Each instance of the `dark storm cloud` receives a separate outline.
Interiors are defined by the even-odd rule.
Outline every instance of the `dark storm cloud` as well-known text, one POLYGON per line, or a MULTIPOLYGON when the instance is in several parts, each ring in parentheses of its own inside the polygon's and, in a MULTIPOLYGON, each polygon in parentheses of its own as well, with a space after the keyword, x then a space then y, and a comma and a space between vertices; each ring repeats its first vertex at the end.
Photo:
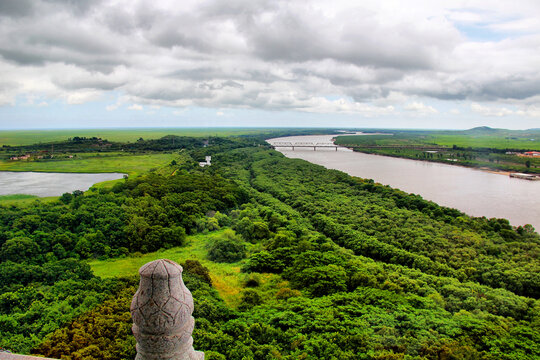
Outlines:
POLYGON ((70 90, 85 89, 92 89, 108 91, 109 90, 113 90, 127 83, 125 80, 107 79, 91 77, 85 78, 69 77, 67 78, 60 78, 52 80, 54 84, 64 89, 70 90))
POLYGON ((272 61, 289 61, 300 62, 317 60, 332 59, 360 66, 371 66, 379 68, 392 68, 408 70, 433 68, 438 55, 450 52, 458 37, 457 31, 443 28, 437 36, 426 33, 413 23, 403 24, 381 25, 373 17, 371 12, 359 8, 342 15, 342 23, 338 24, 330 22, 318 13, 299 13, 287 8, 279 10, 272 16, 257 15, 258 17, 251 17, 250 21, 240 22, 239 26, 257 55, 264 59, 272 61))
POLYGON ((525 78, 518 78, 513 77, 506 79, 492 82, 484 84, 479 94, 480 95, 490 100, 499 99, 513 99, 522 100, 540 94, 540 77, 535 79, 525 78))
POLYGON ((68 9, 77 15, 83 15, 87 13, 91 9, 99 6, 103 2, 100 0, 44 0, 44 4, 50 4, 64 9, 68 9))
POLYGON ((21 65, 45 66, 46 64, 55 63, 74 64, 88 70, 97 71, 103 73, 109 73, 120 64, 119 59, 113 57, 101 55, 98 56, 56 48, 47 48, 37 47, 33 48, 24 46, 12 49, 0 47, 0 56, 9 61, 21 65))
POLYGON ((16 63, 22 65, 43 65, 45 61, 43 57, 43 54, 30 51, 26 51, 24 50, 20 51, 16 50, 12 50, 8 48, 0 48, 0 55, 5 59, 16 63))
POLYGON ((36 46, 65 49, 77 53, 81 53, 91 55, 109 55, 117 52, 117 47, 106 39, 94 36, 90 31, 79 29, 73 26, 68 26, 64 25, 61 29, 54 29, 44 28, 37 32, 28 34, 26 38, 27 45, 32 46, 36 46), (62 30, 60 33, 58 30, 62 30))
POLYGON ((243 19, 247 21, 260 14, 271 11, 277 11, 280 5, 280 1, 272 0, 254 0, 250 1, 238 0, 223 1, 219 0, 215 0, 211 1, 207 1, 199 6, 198 11, 202 17, 217 18, 228 18, 243 19))
POLYGON ((0 0, 0 17, 10 17, 8 16, 17 17, 26 16, 32 14, 34 9, 33 6, 33 1, 29 0, 0 0))
POLYGON ((215 90, 222 89, 228 87, 240 89, 242 89, 245 87, 240 83, 234 81, 228 80, 220 83, 201 83, 197 86, 201 89, 211 90, 215 90))

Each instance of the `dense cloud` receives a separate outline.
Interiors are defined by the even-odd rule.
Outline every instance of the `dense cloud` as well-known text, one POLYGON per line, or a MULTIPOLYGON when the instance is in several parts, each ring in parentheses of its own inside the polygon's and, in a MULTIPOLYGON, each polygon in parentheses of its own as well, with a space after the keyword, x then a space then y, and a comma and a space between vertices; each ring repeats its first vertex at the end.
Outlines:
POLYGON ((112 0, 96 1, 48 0, 22 1, 0 0, 0 105, 12 104, 17 97, 41 96, 77 103, 94 100, 112 89, 122 95, 119 102, 125 103, 181 107, 190 106, 355 113, 371 116, 393 113, 398 105, 405 111, 434 115, 438 110, 418 99, 462 100, 474 102, 471 109, 478 113, 491 113, 480 102, 510 104, 520 108, 515 114, 535 116, 540 92, 540 24, 540 5, 534 1, 456 1, 450 9, 429 1, 414 1, 399 9, 397 2, 364 1, 356 4, 349 1, 276 1, 272 0, 194 1, 154 1, 112 0))

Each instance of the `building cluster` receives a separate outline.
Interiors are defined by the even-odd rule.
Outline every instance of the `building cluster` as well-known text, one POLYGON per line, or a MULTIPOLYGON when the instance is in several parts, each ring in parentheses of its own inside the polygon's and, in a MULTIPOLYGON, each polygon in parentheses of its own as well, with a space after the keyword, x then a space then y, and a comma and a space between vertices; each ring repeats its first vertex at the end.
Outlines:
POLYGON ((205 162, 199 162, 199 164, 201 167, 210 166, 211 164, 211 156, 206 156, 205 158, 205 162))
POLYGON ((22 160, 26 160, 30 159, 31 155, 27 154, 26 155, 16 156, 10 157, 10 160, 15 160, 13 161, 22 160))
POLYGON ((528 151, 530 152, 525 152, 521 155, 523 156, 540 157, 540 152, 536 151, 528 151))
POLYGON ((515 155, 525 157, 540 157, 540 152, 538 151, 529 151, 521 153, 509 151, 504 154, 511 155, 515 155))
MULTIPOLYGON (((45 155, 36 155, 28 154, 17 156, 12 156, 8 159, 13 161, 26 160, 47 159, 51 159, 55 157, 55 155, 49 154, 51 155, 47 155, 45 151, 45 155)), ((64 158, 68 158, 72 159, 76 155, 65 155, 64 158)))

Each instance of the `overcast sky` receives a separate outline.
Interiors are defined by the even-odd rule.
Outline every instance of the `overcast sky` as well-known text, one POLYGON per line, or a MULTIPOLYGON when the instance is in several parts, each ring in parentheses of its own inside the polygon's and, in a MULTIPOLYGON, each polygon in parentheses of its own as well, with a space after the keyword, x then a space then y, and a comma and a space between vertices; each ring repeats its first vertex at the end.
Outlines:
POLYGON ((0 0, 0 129, 41 128, 154 126, 311 126, 429 128, 468 128, 481 125, 517 129, 540 127, 540 0, 455 0, 451 1, 333 0, 310 1, 248 0, 193 1, 81 0, 0 0))

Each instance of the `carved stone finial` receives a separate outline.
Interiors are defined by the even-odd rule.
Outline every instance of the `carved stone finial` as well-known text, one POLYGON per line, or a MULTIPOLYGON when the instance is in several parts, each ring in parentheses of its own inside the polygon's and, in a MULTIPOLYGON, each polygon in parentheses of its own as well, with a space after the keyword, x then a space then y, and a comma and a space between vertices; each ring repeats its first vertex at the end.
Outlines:
POLYGON ((191 336, 194 328, 193 307, 193 299, 191 294, 184 284, 182 278, 182 267, 173 261, 161 259, 147 263, 140 268, 140 284, 131 304, 131 314, 134 322, 132 330, 137 342, 137 355, 135 360, 204 360, 204 353, 193 350, 193 340, 191 336))

